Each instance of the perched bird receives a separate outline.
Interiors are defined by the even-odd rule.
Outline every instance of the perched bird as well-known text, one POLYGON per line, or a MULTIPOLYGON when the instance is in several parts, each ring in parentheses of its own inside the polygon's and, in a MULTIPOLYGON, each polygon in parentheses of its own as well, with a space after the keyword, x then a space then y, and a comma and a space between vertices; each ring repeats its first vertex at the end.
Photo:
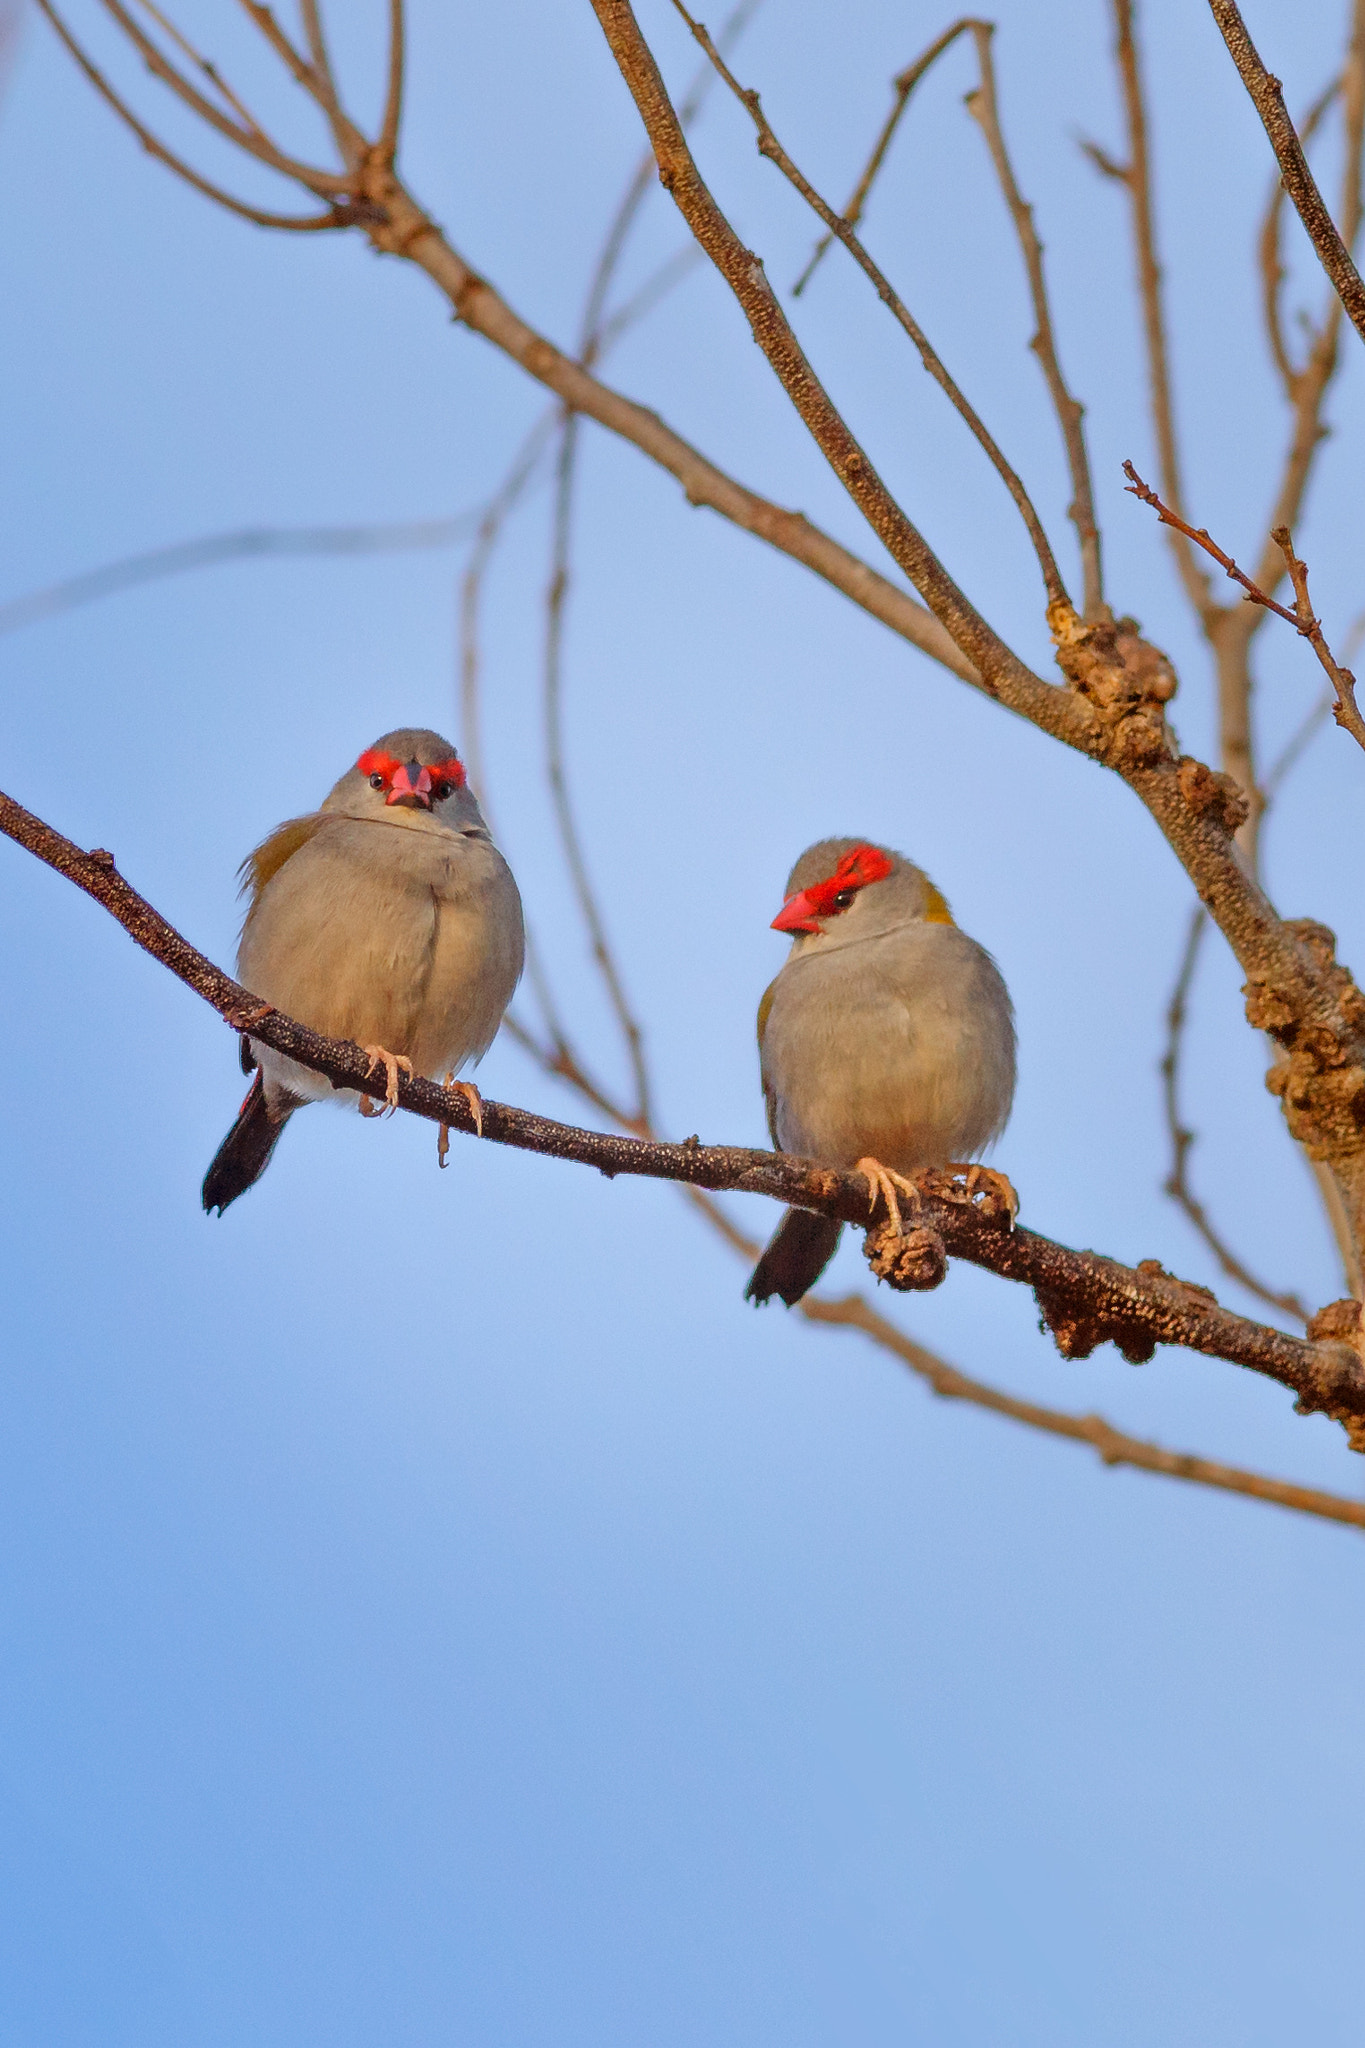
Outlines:
MULTIPOLYGON (((387 1074, 387 1102, 397 1104, 398 1070, 451 1082, 462 1065, 480 1060, 495 1035, 522 971, 524 942, 521 902, 511 871, 493 844, 454 747, 434 731, 404 728, 385 735, 344 774, 316 812, 285 822, 242 864, 243 892, 251 896, 238 950, 238 978, 260 1000, 324 1034, 357 1042, 387 1074)), ((221 1212, 261 1176, 289 1115, 308 1099, 348 1099, 373 1115, 366 1096, 335 1090, 326 1078, 243 1036, 243 1070, 257 1069, 247 1098, 203 1181, 203 1208, 221 1212)), ((477 1089, 460 1082, 477 1118, 482 1114, 477 1089)))
MULTIPOLYGON (((796 861, 774 929, 793 935, 790 956, 762 999, 758 1019, 761 1073, 771 1135, 778 1149, 866 1172, 899 1225, 896 1188, 919 1199, 906 1174, 970 1160, 999 1135, 1009 1116, 1015 1081, 1015 1037, 1011 1002, 997 967, 983 948, 956 927, 944 898, 919 868, 889 849, 852 838, 833 838, 813 844, 796 861)), ((837 1248, 842 1225, 819 1214, 788 1208, 751 1277, 745 1296, 761 1304, 777 1293, 791 1306, 814 1284, 837 1248)))

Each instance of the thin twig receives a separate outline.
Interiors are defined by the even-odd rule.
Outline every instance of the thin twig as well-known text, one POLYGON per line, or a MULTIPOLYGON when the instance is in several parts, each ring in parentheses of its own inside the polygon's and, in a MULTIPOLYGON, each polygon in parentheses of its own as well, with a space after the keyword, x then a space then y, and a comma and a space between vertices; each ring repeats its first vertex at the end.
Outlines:
POLYGON ((71 31, 51 0, 36 0, 39 7, 86 78, 106 104, 136 137, 144 149, 196 190, 234 214, 260 226, 299 231, 328 230, 352 225, 357 216, 344 206, 332 206, 322 214, 301 216, 282 214, 254 207, 208 180, 160 141, 116 92, 71 31))
POLYGON ((1234 0, 1209 0, 1211 11, 1267 133, 1286 188, 1324 268, 1357 332, 1365 339, 1365 287, 1351 255, 1349 245, 1335 225, 1309 167, 1299 137, 1285 107, 1281 85, 1262 62, 1234 0))
MULTIPOLYGON (((1277 177, 1272 184, 1258 243, 1258 260, 1262 292, 1262 306, 1268 342, 1289 403, 1294 403, 1303 372, 1292 365, 1285 336, 1281 308, 1281 289, 1287 272, 1281 258, 1280 227, 1286 195, 1283 181, 1277 177)), ((1340 75, 1329 83, 1309 110, 1301 126, 1301 139, 1306 148, 1343 87, 1340 75)))
POLYGON ((543 707, 547 769, 559 837, 574 894, 588 932, 592 954, 625 1043, 635 1091, 635 1117, 644 1125, 650 1121, 649 1080, 644 1054, 642 1030, 629 1001, 591 881, 569 793, 565 765, 562 712, 564 614, 570 567, 574 465, 578 428, 577 416, 569 413, 563 421, 557 465, 550 574, 546 594, 543 707))
MULTIPOLYGON (((1087 154, 1127 189, 1147 361, 1149 400, 1163 491, 1168 501, 1179 510, 1184 502, 1178 439, 1176 433, 1162 288, 1162 271, 1157 246, 1146 108, 1135 28, 1135 0, 1114 0, 1115 47, 1127 129, 1127 162, 1123 167, 1113 165, 1094 144, 1087 145, 1087 154)), ((1187 539, 1174 528, 1168 528, 1178 571, 1189 601, 1201 621, 1212 599, 1209 574, 1200 569, 1187 539)))
MULTIPOLYGON (((935 62, 973 23, 964 16, 939 35, 917 59, 892 81, 893 103, 866 164, 840 217, 849 229, 857 226, 894 134, 915 88, 935 62)), ((791 290, 793 297, 799 297, 835 238, 834 230, 828 230, 817 242, 805 268, 791 290)))
POLYGON ((1278 602, 1240 569, 1234 560, 1214 542, 1205 528, 1196 529, 1170 508, 1141 478, 1131 462, 1125 459, 1122 467, 1129 480, 1126 490, 1156 511, 1160 522, 1177 528, 1221 566, 1228 577, 1242 587, 1248 600, 1286 621, 1308 642, 1333 687, 1335 698, 1333 717, 1365 750, 1365 724, 1355 699, 1356 680, 1352 672, 1337 662, 1329 647, 1309 598, 1307 565, 1296 555, 1288 528, 1275 528, 1272 538, 1283 557, 1296 600, 1293 610, 1278 602))
POLYGON ((1083 425, 1084 408, 1070 393, 1062 372, 1054 335, 1043 262, 1043 246, 1034 227, 1032 207, 1022 197, 1006 147, 998 109, 992 53, 993 23, 971 22, 982 84, 965 99, 969 110, 981 126, 1024 259, 1033 309, 1035 332, 1029 345, 1040 362, 1063 439, 1071 481, 1072 499, 1068 512, 1078 535, 1083 571, 1085 619, 1096 622, 1105 616, 1101 547, 1083 425))
POLYGON ((873 1309, 863 1297, 853 1295, 833 1301, 807 1296, 800 1306, 811 1321, 861 1330, 881 1348, 894 1353, 942 1398, 966 1401, 1041 1432, 1091 1446, 1108 1467, 1128 1466, 1271 1503, 1331 1521, 1365 1527, 1365 1503, 1270 1478, 1190 1454, 1174 1452, 1116 1430, 1099 1415, 1071 1415, 1006 1394, 960 1372, 911 1339, 873 1309))
POLYGON ((396 160, 403 96, 405 48, 404 0, 389 0, 390 35, 385 106, 380 131, 375 144, 375 159, 386 168, 392 168, 396 160))
POLYGON ((1167 1131, 1171 1147, 1171 1168, 1162 1190, 1180 1207, 1228 1277, 1269 1307, 1307 1324, 1310 1312, 1293 1291, 1278 1292, 1258 1279, 1233 1251, 1215 1227, 1206 1208, 1191 1189, 1188 1174, 1189 1155, 1195 1142, 1195 1133, 1184 1123, 1180 1106, 1180 1058, 1188 1011, 1188 1000, 1201 943, 1209 924, 1202 904, 1192 913, 1181 961, 1166 1016, 1166 1044, 1160 1066, 1167 1131))
POLYGON ((258 130, 246 127, 222 114, 169 60, 153 39, 146 34, 121 0, 100 0, 101 5, 134 45, 155 77, 209 126, 243 151, 282 175, 294 179, 322 198, 341 199, 350 196, 350 178, 344 173, 327 172, 289 155, 258 130))
POLYGON ((180 543, 127 557, 0 603, 0 636, 124 590, 190 571, 234 560, 277 557, 338 556, 439 549, 452 546, 470 536, 482 514, 480 507, 451 518, 358 526, 299 528, 249 528, 180 543))
POLYGON ((804 176, 780 142, 764 112, 757 92, 743 88, 728 68, 703 24, 693 19, 682 0, 672 2, 728 87, 748 112, 758 134, 759 152, 772 161, 831 232, 847 249, 919 353, 923 366, 944 392, 996 470, 1026 526, 1044 582, 1049 606, 1070 608, 1070 601, 1043 525, 1022 482, 920 326, 846 220, 836 213, 804 176))

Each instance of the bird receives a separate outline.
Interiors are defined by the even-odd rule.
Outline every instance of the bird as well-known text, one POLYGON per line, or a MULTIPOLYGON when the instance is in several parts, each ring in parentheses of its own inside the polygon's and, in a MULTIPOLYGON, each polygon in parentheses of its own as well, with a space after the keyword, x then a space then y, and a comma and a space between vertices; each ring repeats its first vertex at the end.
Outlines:
MULTIPOLYGON (((523 914, 516 881, 490 835, 454 745, 433 730, 404 727, 387 733, 358 756, 314 812, 284 822, 250 854, 239 872, 249 902, 238 949, 238 978, 257 1000, 330 1037, 354 1040, 386 1076, 386 1104, 397 1107, 399 1070, 452 1083, 461 1066, 479 1061, 494 1038, 521 975, 524 955, 523 914)), ((363 1094, 342 1089, 248 1035, 241 1036, 242 1070, 255 1073, 248 1093, 202 1184, 203 1209, 220 1214, 262 1175, 288 1118, 306 1101, 331 1098, 354 1103, 366 1114, 380 1114, 363 1094)), ((482 1103, 472 1082, 457 1082, 481 1131, 482 1103)))
MULTIPOLYGON (((792 936, 791 953, 761 1000, 757 1022, 761 1073, 770 1133, 777 1149, 865 1172, 900 1229, 897 1189, 918 1201, 912 1173, 974 1159, 1003 1131, 1016 1085, 1016 1044, 1012 1005, 1004 981, 988 952, 958 928, 941 893, 922 870, 898 852, 870 841, 845 837, 820 840, 806 849, 792 868, 774 929, 792 936)), ((834 1254, 843 1226, 829 1217, 789 1207, 751 1275, 745 1297, 761 1305, 777 1294, 791 1307, 813 1286, 834 1254)))

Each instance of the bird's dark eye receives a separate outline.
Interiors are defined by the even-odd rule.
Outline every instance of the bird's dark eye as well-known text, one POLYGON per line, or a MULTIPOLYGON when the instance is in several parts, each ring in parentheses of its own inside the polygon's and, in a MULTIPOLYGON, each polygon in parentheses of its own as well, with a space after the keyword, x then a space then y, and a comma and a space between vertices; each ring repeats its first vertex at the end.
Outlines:
POLYGON ((451 783, 444 781, 440 781, 434 784, 432 793, 435 800, 442 801, 451 794, 451 783))
POLYGON ((833 898, 833 906, 836 911, 843 911, 849 907, 855 898, 856 891, 852 889, 846 889, 837 893, 833 898))
POLYGON ((380 773, 376 772, 371 774, 368 779, 371 787, 376 790, 382 790, 385 786, 385 777, 380 773))

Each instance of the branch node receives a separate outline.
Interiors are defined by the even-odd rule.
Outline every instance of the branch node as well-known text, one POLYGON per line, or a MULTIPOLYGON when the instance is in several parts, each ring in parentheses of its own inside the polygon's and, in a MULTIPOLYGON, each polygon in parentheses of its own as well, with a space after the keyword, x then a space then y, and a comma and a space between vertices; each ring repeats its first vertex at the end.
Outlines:
POLYGON ((898 1291, 928 1291, 940 1285, 947 1271, 947 1253, 942 1237, 933 1228, 919 1227, 901 1233, 889 1219, 865 1233, 864 1255, 873 1274, 898 1291))

